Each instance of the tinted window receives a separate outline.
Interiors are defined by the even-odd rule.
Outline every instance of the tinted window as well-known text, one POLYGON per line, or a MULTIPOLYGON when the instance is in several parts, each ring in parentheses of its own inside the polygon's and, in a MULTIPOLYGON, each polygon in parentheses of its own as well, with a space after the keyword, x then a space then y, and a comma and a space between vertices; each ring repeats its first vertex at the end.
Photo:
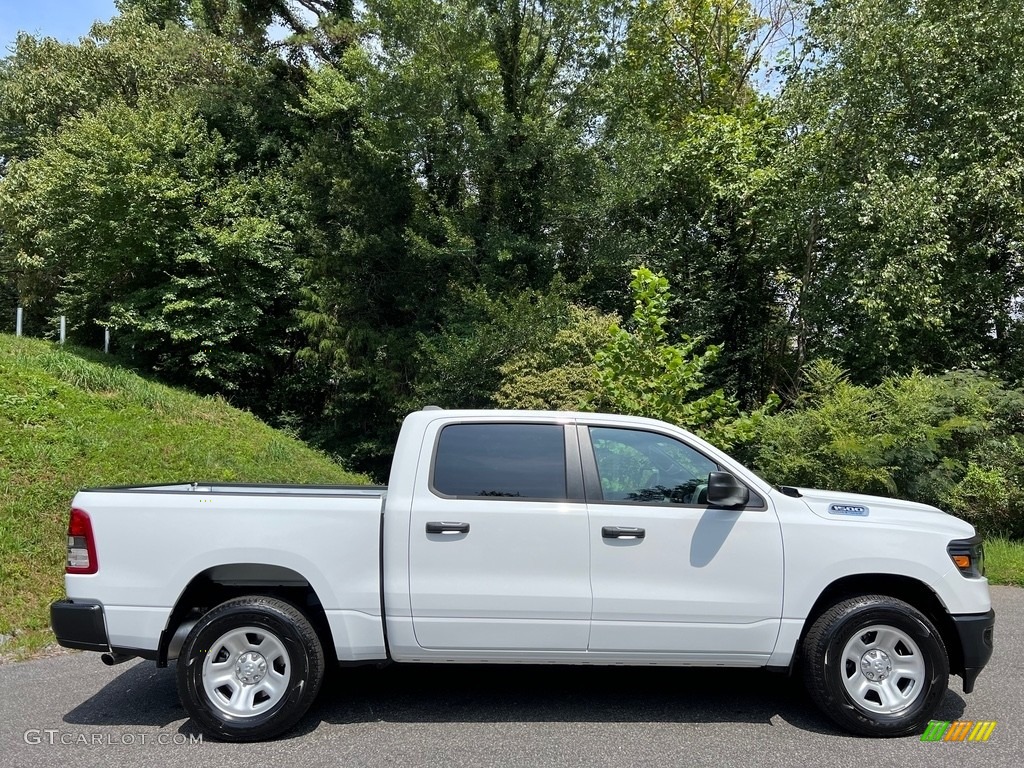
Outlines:
POLYGON ((655 503, 705 504, 708 473, 719 470, 716 464, 692 448, 673 438, 651 432, 626 429, 591 427, 589 431, 597 465, 603 500, 655 503))
POLYGON ((566 468, 563 427, 559 425, 521 424, 459 424, 444 427, 439 438, 434 465, 433 486, 437 492, 450 496, 515 497, 562 500, 566 498, 566 468))

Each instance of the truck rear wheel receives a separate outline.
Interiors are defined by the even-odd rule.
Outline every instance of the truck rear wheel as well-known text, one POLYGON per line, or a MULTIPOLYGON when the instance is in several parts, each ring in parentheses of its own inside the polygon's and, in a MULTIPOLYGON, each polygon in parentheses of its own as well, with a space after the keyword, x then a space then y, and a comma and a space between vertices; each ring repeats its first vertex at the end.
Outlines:
POLYGON ((246 742, 270 739, 293 727, 309 708, 318 693, 324 674, 324 655, 317 633, 305 616, 290 603, 264 596, 247 596, 228 601, 207 612, 192 629, 185 641, 178 659, 177 680, 179 695, 185 709, 204 733, 220 740, 246 742))
POLYGON ((908 603, 887 596, 867 595, 845 600, 823 613, 812 626, 803 643, 804 677, 810 696, 833 721, 848 731, 868 736, 902 736, 916 732, 931 718, 947 690, 949 671, 948 655, 940 635, 929 619, 908 603))

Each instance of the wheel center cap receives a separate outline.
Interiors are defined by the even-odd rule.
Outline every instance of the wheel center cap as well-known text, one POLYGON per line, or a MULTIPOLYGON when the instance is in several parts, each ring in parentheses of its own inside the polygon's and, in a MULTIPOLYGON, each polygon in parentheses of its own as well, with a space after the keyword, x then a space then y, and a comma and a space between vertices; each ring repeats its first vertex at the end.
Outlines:
POLYGON ((892 671, 892 663, 888 654, 881 650, 875 648, 864 653, 860 661, 861 671, 868 680, 873 681, 880 681, 886 679, 892 671))
POLYGON ((256 652, 247 652, 241 654, 235 665, 235 674, 238 680, 244 685, 253 685, 261 681, 267 673, 267 664, 265 658, 260 654, 256 652))

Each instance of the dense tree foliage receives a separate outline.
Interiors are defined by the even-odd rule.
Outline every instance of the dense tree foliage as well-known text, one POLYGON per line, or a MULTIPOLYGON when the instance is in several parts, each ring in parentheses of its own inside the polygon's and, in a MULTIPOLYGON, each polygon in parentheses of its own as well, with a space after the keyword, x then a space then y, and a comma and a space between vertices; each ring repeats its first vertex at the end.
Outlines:
POLYGON ((817 5, 809 15, 803 59, 793 66, 776 107, 787 134, 774 163, 779 181, 763 213, 772 226, 764 247, 776 257, 794 326, 798 364, 821 355, 834 356, 860 380, 876 380, 885 373, 981 366, 1018 377, 1022 267, 1024 184, 1024 145, 1019 111, 1024 103, 1024 46, 1016 30, 1024 20, 1024 5, 1013 2, 923 0, 846 0, 817 5))
POLYGON ((665 416, 748 452, 775 478, 914 495, 958 509, 985 504, 1009 515, 1023 503, 1007 489, 1020 473, 1015 425, 999 427, 1002 443, 967 437, 1009 423, 1023 369, 1024 223, 1024 5, 1003 0, 365 0, 118 0, 120 14, 74 45, 23 35, 0 65, 0 298, 5 316, 22 304, 32 333, 53 335, 62 313, 77 340, 95 344, 108 326, 119 354, 163 378, 221 394, 383 478, 400 416, 422 405, 604 407, 665 416), (801 465, 793 446, 821 448, 801 465), (949 458, 937 476, 928 461, 949 458), (765 416, 778 394, 782 410, 765 416))
POLYGON ((102 338, 102 327, 110 328, 119 348, 139 365, 203 390, 232 393, 245 404, 282 371, 298 338, 292 331, 300 281, 284 204, 290 195, 282 167, 287 151, 287 99, 297 90, 282 81, 276 60, 252 60, 223 39, 202 30, 148 24, 135 11, 94 28, 92 38, 76 46, 22 36, 0 75, 0 138, 5 169, 0 191, 0 225, 4 234, 4 259, 29 312, 46 317, 52 330, 58 315, 67 315, 71 337, 89 344, 102 338))

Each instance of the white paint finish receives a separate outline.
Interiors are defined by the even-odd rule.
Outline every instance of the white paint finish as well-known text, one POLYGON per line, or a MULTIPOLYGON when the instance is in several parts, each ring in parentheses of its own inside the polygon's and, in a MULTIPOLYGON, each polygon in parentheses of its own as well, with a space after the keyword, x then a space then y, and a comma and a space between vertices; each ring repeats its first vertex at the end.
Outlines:
POLYGON ((171 609, 164 608, 129 607, 113 605, 104 605, 104 611, 109 643, 112 647, 156 650, 161 633, 166 625, 171 609))
POLYGON ((914 579, 930 587, 952 613, 980 613, 988 610, 987 584, 964 578, 956 571, 945 548, 951 540, 973 536, 974 529, 967 523, 928 507, 846 494, 815 493, 821 495, 811 501, 821 509, 827 509, 830 497, 839 503, 865 504, 871 509, 869 517, 852 517, 815 513, 804 498, 792 498, 774 491, 773 497, 782 527, 786 556, 786 585, 783 617, 790 619, 804 619, 826 586, 845 577, 866 574, 899 575, 914 579))
POLYGON ((915 502, 861 494, 844 493, 815 489, 800 489, 801 499, 814 514, 830 523, 837 521, 845 521, 850 524, 863 526, 908 527, 916 530, 924 529, 937 533, 947 533, 950 538, 966 538, 974 535, 974 528, 967 523, 946 513, 935 507, 915 502), (849 516, 829 513, 828 508, 833 504, 867 507, 868 514, 864 516, 849 516))
MULTIPOLYGON (((75 497, 74 505, 90 513, 96 542, 99 571, 94 576, 66 576, 68 597, 103 602, 107 613, 117 616, 128 609, 154 609, 163 613, 165 619, 188 583, 205 569, 228 564, 265 564, 293 570, 311 584, 326 611, 344 611, 338 626, 348 623, 346 616, 362 614, 377 625, 376 659, 385 657, 380 621, 379 540, 381 494, 353 496, 243 494, 233 493, 86 491, 75 497)), ((140 647, 138 632, 127 625, 122 632, 119 618, 111 619, 111 643, 128 647, 154 648, 163 626, 140 647)), ((364 658, 370 657, 371 634, 361 624, 350 632, 359 642, 353 652, 364 658)))
POLYGON ((956 568, 950 568, 936 585, 936 591, 948 611, 952 614, 961 614, 984 613, 991 609, 991 599, 988 580, 984 578, 964 578, 956 568))
POLYGON ((421 649, 439 650, 444 656, 455 650, 465 650, 477 658, 495 658, 490 655, 497 652, 514 651, 545 653, 550 651, 585 650, 590 623, 588 617, 573 621, 564 621, 534 618, 467 618, 463 617, 427 618, 416 615, 413 620, 415 636, 421 649))
MULTIPOLYGON (((412 512, 410 534, 411 611, 415 617, 454 619, 466 618, 589 621, 591 610, 587 532, 587 513, 585 505, 536 502, 425 500, 412 512), (427 520, 455 520, 470 523, 469 533, 452 535, 424 533, 427 520)), ((585 630, 578 647, 586 648, 585 630)))
POLYGON ((731 654, 724 656, 716 654, 662 653, 617 653, 582 651, 494 650, 488 652, 464 650, 451 650, 444 653, 421 650, 417 653, 413 652, 399 660, 406 663, 514 664, 545 665, 622 666, 732 667, 756 668, 765 666, 768 657, 763 654, 731 654))
POLYGON ((766 661, 774 648, 779 631, 779 620, 774 618, 750 623, 697 621, 690 622, 672 621, 653 622, 631 621, 594 621, 592 625, 591 651, 630 657, 637 654, 669 654, 690 658, 699 658, 726 666, 734 655, 754 655, 766 661))
POLYGON ((621 653, 582 651, 564 651, 529 649, 502 650, 497 648, 486 651, 468 650, 427 651, 416 646, 411 617, 388 617, 389 644, 394 660, 401 662, 465 663, 609 665, 731 666, 756 667, 765 665, 767 657, 763 654, 730 654, 726 660, 714 654, 650 653, 621 653))
POLYGON ((431 449, 426 447, 425 434, 436 435, 437 411, 419 411, 409 415, 403 422, 397 442, 389 479, 384 519, 382 548, 386 614, 389 650, 396 659, 406 650, 415 650, 418 646, 411 630, 411 621, 407 623, 409 634, 402 633, 402 627, 392 627, 392 621, 411 618, 409 557, 410 537, 410 519, 421 482, 423 490, 419 493, 430 493, 427 488, 426 469, 420 469, 420 458, 424 455, 425 467, 429 468, 431 449))
POLYGON ((673 505, 607 504, 590 504, 592 567, 591 576, 594 598, 593 621, 589 648, 596 651, 718 653, 771 653, 777 637, 783 597, 783 549, 779 523, 773 511, 703 509, 673 505), (644 527, 645 538, 630 540, 602 538, 602 526, 644 527))
POLYGON ((202 483, 178 483, 176 484, 145 486, 131 490, 135 493, 185 492, 198 494, 235 495, 288 496, 313 497, 321 496, 341 499, 352 498, 372 498, 380 501, 387 490, 384 486, 355 486, 273 485, 202 483))
MULTIPOLYGON (((590 556, 587 543, 588 514, 584 503, 440 498, 429 489, 429 475, 434 445, 441 427, 455 419, 429 419, 422 427, 413 507, 409 520, 409 592, 417 645, 427 649, 522 649, 585 650, 591 627, 590 556), (426 534, 426 523, 432 521, 469 522, 469 534, 426 534)), ((542 422, 558 423, 550 414, 542 422)))
POLYGON ((384 647, 383 625, 379 612, 374 615, 352 611, 327 610, 326 613, 338 661, 362 661, 386 658, 384 647))
POLYGON ((767 662, 767 666, 780 667, 789 666, 795 655, 805 622, 804 618, 798 619, 784 619, 781 622, 776 646, 773 653, 767 662))
POLYGON ((494 499, 458 499, 437 497, 428 487, 431 454, 442 422, 433 421, 425 426, 417 466, 417 486, 408 529, 409 592, 415 634, 419 647, 438 649, 507 649, 586 650, 591 608, 587 508, 581 503, 494 499), (433 521, 467 522, 471 528, 467 534, 426 534, 426 523, 433 521))

